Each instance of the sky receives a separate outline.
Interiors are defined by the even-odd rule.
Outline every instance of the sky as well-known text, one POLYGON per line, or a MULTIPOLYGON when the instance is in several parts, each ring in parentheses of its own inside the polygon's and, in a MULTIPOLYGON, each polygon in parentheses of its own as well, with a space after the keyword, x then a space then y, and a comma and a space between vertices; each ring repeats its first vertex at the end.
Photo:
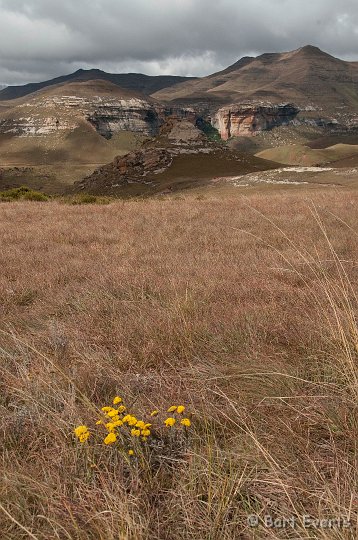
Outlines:
POLYGON ((308 44, 314 45, 340 58, 358 61, 358 0, 255 0, 0 0, 0 84, 19 84, 41 81, 73 72, 80 68, 88 69, 93 67, 116 73, 139 72, 151 75, 168 74, 191 76, 202 76, 221 70, 244 56, 254 56, 266 52, 279 52, 293 50, 308 44))

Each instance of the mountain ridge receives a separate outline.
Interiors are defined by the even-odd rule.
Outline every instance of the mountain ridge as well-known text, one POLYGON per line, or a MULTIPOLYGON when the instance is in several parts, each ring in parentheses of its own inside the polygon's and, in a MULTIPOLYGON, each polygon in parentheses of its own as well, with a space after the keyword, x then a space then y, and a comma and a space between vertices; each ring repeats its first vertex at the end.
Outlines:
POLYGON ((210 104, 214 107, 250 101, 279 103, 286 102, 294 103, 302 107, 313 105, 333 115, 338 106, 358 112, 358 62, 350 62, 336 58, 314 46, 308 45, 292 51, 280 53, 265 53, 255 57, 244 57, 225 69, 203 78, 180 83, 152 94, 153 98, 163 101, 191 104, 200 102, 210 104))
POLYGON ((97 69, 90 69, 88 70, 80 69, 72 73, 51 79, 46 81, 15 86, 7 86, 0 91, 0 101, 6 101, 21 98, 48 87, 73 81, 87 81, 99 79, 108 81, 121 87, 126 90, 133 90, 146 95, 149 95, 163 88, 194 78, 168 75, 151 76, 138 73, 130 73, 120 74, 110 73, 97 69))

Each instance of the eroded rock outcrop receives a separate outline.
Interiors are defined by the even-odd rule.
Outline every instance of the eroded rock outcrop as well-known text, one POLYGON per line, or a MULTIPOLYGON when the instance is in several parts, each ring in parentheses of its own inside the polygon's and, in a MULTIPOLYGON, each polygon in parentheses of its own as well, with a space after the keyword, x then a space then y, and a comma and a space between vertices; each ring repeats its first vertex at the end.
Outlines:
POLYGON ((119 187, 124 184, 141 183, 151 183, 146 181, 146 176, 158 174, 170 166, 174 157, 166 148, 146 148, 132 153, 130 153, 125 156, 115 158, 113 162, 94 171, 94 173, 87 177, 76 186, 80 189, 85 189, 90 192, 97 189, 100 185, 100 189, 106 191, 110 189, 119 187))
POLYGON ((75 185, 75 191, 82 190, 91 193, 117 193, 118 189, 129 184, 153 184, 157 176, 167 170, 172 164, 175 158, 184 154, 208 154, 217 150, 217 146, 209 142, 203 133, 192 123, 187 120, 179 120, 169 116, 161 128, 159 137, 146 143, 142 149, 115 158, 113 162, 97 169, 91 174, 75 185))
POLYGON ((231 137, 244 136, 252 136, 260 132, 279 126, 288 124, 293 121, 299 112, 298 108, 291 104, 279 104, 281 105, 249 103, 247 104, 233 105, 220 108, 212 118, 212 124, 219 132, 223 140, 227 140, 231 137))
POLYGON ((192 108, 174 107, 166 107, 153 101, 135 97, 122 99, 96 95, 89 97, 65 95, 67 96, 54 96, 43 98, 36 98, 31 101, 19 105, 0 117, 0 133, 23 137, 48 135, 67 130, 74 130, 82 120, 88 121, 100 134, 109 140, 114 134, 123 131, 139 132, 149 136, 158 136, 161 127, 169 117, 176 119, 186 119, 195 122, 196 114, 192 108))
POLYGON ((160 112, 150 104, 144 100, 132 99, 121 103, 103 104, 96 107, 93 113, 87 116, 87 120, 92 124, 101 135, 108 139, 114 134, 123 131, 141 132, 149 136, 156 136, 162 123, 160 112))
POLYGON ((114 103, 112 104, 108 103, 102 104, 96 107, 94 113, 88 116, 87 119, 96 129, 100 134, 106 138, 111 138, 113 134, 123 131, 141 132, 149 136, 154 136, 158 135, 167 118, 170 117, 174 119, 187 119, 194 122, 196 118, 195 111, 191 108, 181 108, 165 107, 142 100, 138 99, 126 100, 119 104, 114 103))

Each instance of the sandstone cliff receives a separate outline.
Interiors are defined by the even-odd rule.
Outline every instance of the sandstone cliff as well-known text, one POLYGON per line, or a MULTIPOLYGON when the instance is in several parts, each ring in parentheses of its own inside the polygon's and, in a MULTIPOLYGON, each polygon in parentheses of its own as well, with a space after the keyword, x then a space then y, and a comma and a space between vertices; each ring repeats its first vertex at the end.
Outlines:
POLYGON ((277 126, 286 125, 293 121, 299 112, 298 108, 291 104, 279 104, 281 105, 248 103, 228 106, 219 109, 212 119, 212 124, 219 132, 222 139, 227 141, 230 137, 245 136, 252 136, 259 132, 270 129, 277 126))
POLYGON ((74 95, 66 96, 37 97, 29 102, 21 103, 7 111, 0 118, 0 133, 23 137, 30 136, 42 136, 67 130, 71 131, 75 129, 81 121, 85 120, 92 124, 99 134, 108 139, 114 134, 123 131, 139 132, 149 136, 157 136, 167 117, 179 118, 186 118, 195 121, 195 112, 192 108, 166 107, 149 100, 138 98, 119 98, 108 96, 100 96, 82 97, 74 95))

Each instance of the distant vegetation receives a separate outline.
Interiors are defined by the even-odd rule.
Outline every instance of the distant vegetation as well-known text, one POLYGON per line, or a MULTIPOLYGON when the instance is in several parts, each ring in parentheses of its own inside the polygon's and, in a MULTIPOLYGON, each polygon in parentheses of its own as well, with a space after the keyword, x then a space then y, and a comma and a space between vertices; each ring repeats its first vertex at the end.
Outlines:
POLYGON ((0 202, 28 201, 43 202, 56 199, 66 204, 76 205, 91 204, 98 204, 102 205, 111 203, 114 199, 110 197, 99 196, 83 193, 65 196, 50 196, 38 191, 33 190, 25 185, 20 187, 10 189, 0 192, 0 202))
POLYGON ((61 197, 62 202, 69 204, 75 205, 92 204, 110 204, 114 199, 109 197, 99 196, 84 193, 80 193, 72 196, 61 197))
POLYGON ((214 142, 220 142, 224 143, 221 138, 219 131, 214 127, 212 126, 210 122, 201 118, 202 119, 198 119, 196 124, 199 129, 206 135, 208 139, 214 142))
POLYGON ((25 186, 22 186, 18 188, 14 188, 0 192, 0 202, 9 202, 19 200, 25 200, 30 201, 43 202, 48 201, 50 197, 45 194, 31 189, 25 186))

